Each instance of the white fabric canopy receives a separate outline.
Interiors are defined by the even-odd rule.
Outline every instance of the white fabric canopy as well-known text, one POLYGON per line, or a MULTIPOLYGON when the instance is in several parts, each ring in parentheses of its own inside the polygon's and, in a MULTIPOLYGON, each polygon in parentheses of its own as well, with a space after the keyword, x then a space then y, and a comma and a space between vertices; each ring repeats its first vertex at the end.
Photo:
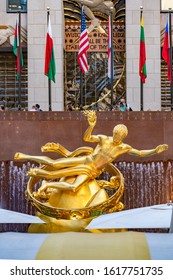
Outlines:
MULTIPOLYGON (((66 233, 48 234, 36 234, 9 232, 0 233, 0 259, 21 260, 32 260, 36 259, 36 255, 47 238, 52 237, 58 236, 62 238, 69 238, 69 240, 76 234, 77 236, 81 234, 86 234, 84 233, 74 233, 70 232, 66 233)), ((145 235, 148 244, 150 255, 152 260, 173 260, 173 234, 161 233, 139 233, 145 235)), ((60 250, 64 255, 64 259, 70 260, 68 254, 65 259, 65 253, 63 253, 64 243, 57 242, 53 244, 55 245, 49 250, 60 250)), ((90 233, 90 235, 94 238, 96 243, 99 234, 90 233)), ((102 245, 104 249, 105 238, 110 238, 106 234, 103 239, 102 245)), ((87 249, 92 252, 93 252, 93 247, 87 249)), ((115 237, 116 239, 116 233, 114 233, 115 237)), ((134 251, 136 249, 134 246, 134 251)), ((133 242, 133 239, 130 241, 133 242)), ((140 248, 143 250, 143 247, 140 248)))
POLYGON ((114 228, 118 229, 123 228, 129 229, 133 229, 138 228, 136 229, 145 228, 143 229, 152 228, 159 228, 161 229, 170 228, 172 212, 172 205, 164 204, 160 204, 162 205, 158 205, 152 206, 139 208, 128 210, 122 210, 122 211, 109 214, 102 215, 94 219, 90 222, 86 228, 87 229, 110 229, 114 228))
POLYGON ((4 209, 0 209, 0 223, 18 223, 23 223, 27 224, 34 223, 46 223, 39 218, 40 217, 30 215, 17 212, 4 209))

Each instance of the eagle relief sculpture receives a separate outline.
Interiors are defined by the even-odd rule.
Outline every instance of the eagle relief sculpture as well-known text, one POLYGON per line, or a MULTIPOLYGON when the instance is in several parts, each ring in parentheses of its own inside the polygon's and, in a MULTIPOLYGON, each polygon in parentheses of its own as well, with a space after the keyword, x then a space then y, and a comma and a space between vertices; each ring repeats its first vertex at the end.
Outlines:
POLYGON ((85 6, 85 13, 90 20, 91 20, 91 24, 90 25, 88 28, 88 33, 90 33, 93 29, 97 28, 98 29, 100 33, 105 33, 105 31, 101 24, 100 20, 95 16, 94 12, 96 12, 108 15, 112 14, 113 19, 115 15, 115 10, 113 2, 108 0, 107 1, 103 0, 76 0, 74 1, 80 4, 85 6))
POLYGON ((112 136, 102 135, 96 135, 92 134, 94 128, 96 124, 97 118, 95 111, 84 111, 84 114, 87 118, 89 125, 88 129, 85 131, 83 139, 87 142, 97 143, 94 149, 90 147, 78 147, 75 151, 71 152, 61 145, 54 143, 48 143, 41 148, 42 152, 54 152, 60 154, 62 157, 55 159, 45 156, 37 156, 24 154, 19 152, 15 154, 15 160, 23 160, 34 161, 42 166, 30 169, 27 174, 30 178, 28 182, 26 193, 27 197, 38 210, 38 214, 47 224, 43 230, 44 225, 40 225, 42 229, 35 229, 33 224, 31 231, 44 231, 49 232, 70 231, 82 231, 95 216, 122 210, 124 206, 121 200, 124 190, 124 180, 123 176, 113 163, 118 156, 127 153, 134 156, 140 156, 144 157, 159 153, 167 150, 168 144, 159 145, 155 149, 147 150, 138 150, 123 142, 128 133, 127 127, 123 124, 119 124, 114 127, 112 136), (101 179, 102 172, 108 172, 110 178, 107 180, 101 179), (110 195, 108 189, 113 189, 114 193, 110 195))

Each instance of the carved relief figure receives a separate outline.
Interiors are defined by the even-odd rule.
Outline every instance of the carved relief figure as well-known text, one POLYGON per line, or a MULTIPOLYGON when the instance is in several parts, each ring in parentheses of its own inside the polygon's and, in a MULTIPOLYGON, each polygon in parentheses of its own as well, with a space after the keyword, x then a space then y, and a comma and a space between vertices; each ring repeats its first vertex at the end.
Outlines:
POLYGON ((85 6, 85 13, 89 18, 91 20, 91 24, 88 29, 89 34, 94 28, 98 28, 98 29, 101 33, 105 33, 105 30, 102 28, 100 24, 100 20, 96 18, 93 12, 101 12, 101 13, 109 15, 111 12, 113 15, 113 17, 114 19, 115 11, 114 5, 112 1, 96 0, 75 0, 77 3, 82 4, 85 6))

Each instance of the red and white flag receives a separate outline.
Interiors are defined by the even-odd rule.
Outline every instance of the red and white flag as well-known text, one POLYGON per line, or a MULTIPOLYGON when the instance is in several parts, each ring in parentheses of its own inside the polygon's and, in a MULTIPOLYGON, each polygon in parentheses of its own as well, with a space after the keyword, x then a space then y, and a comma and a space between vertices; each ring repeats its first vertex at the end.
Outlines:
POLYGON ((46 40, 46 46, 45 59, 45 63, 44 74, 51 80, 55 83, 56 67, 55 63, 54 48, 53 40, 52 36, 52 32, 50 18, 50 14, 48 17, 48 26, 46 40))
POLYGON ((88 68, 87 55, 87 51, 89 48, 88 32, 87 32, 85 16, 84 10, 84 6, 82 6, 81 26, 81 30, 80 39, 78 55, 78 63, 82 72, 83 73, 87 72, 89 67, 88 68))
POLYGON ((20 29, 19 24, 18 18, 17 16, 15 31, 14 37, 13 52, 16 57, 16 69, 17 73, 16 74, 16 78, 19 79, 21 75, 23 66, 24 65, 23 58, 22 49, 20 44, 19 31, 19 27, 20 29))

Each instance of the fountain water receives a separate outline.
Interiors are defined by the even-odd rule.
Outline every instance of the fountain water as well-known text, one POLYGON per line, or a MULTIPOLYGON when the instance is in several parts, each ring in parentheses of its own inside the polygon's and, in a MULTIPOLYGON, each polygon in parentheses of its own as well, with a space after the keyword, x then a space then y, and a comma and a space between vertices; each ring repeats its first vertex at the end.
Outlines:
MULTIPOLYGON (((158 162, 147 162, 143 163, 125 162, 121 162, 115 163, 116 167, 120 170, 124 177, 125 183, 125 189, 122 203, 123 202, 125 206, 125 209, 130 209, 169 202, 173 197, 173 161, 164 162, 160 161, 158 162)), ((29 162, 25 164, 18 163, 11 161, 7 161, 5 162, 0 162, 0 207, 6 209, 28 214, 35 215, 35 208, 26 200, 25 195, 26 186, 28 181, 28 178, 25 173, 36 165, 29 162)), ((0 231, 26 231, 28 225, 12 225, 4 224, 0 226, 0 231)), ((104 179, 108 179, 109 174, 105 172, 103 175, 104 179)))
POLYGON ((122 173, 125 180, 125 184, 124 201, 126 209, 130 209, 139 207, 143 207, 156 204, 166 203, 170 201, 173 194, 173 162, 169 161, 165 162, 154 162, 138 163, 130 162, 132 163, 121 162, 116 165, 122 173))

